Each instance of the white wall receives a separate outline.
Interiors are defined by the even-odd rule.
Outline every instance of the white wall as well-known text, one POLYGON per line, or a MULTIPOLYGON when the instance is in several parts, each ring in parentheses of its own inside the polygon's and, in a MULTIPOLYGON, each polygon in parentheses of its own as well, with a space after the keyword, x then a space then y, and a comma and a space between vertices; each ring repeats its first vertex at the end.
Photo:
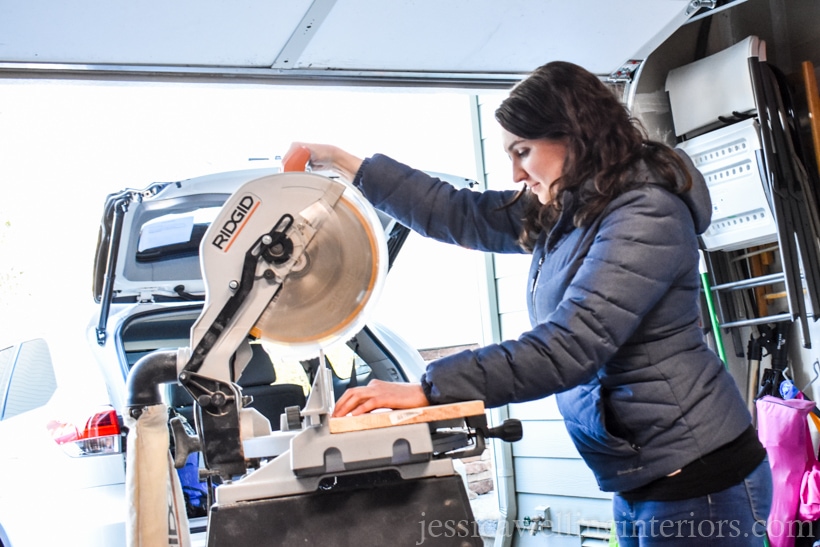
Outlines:
MULTIPOLYGON (((155 181, 177 180, 218 171, 247 167, 249 157, 272 157, 285 152, 293 139, 335 143, 363 156, 382 151, 419 168, 476 178, 467 93, 412 92, 296 87, 55 82, 44 81, 0 81, 0 345, 22 337, 29 337, 58 328, 76 337, 91 313, 91 269, 104 196, 126 187, 142 188, 155 181)), ((377 315, 420 348, 479 341, 480 330, 475 277, 479 273, 469 252, 411 238, 391 275, 400 281, 388 280, 377 315)))

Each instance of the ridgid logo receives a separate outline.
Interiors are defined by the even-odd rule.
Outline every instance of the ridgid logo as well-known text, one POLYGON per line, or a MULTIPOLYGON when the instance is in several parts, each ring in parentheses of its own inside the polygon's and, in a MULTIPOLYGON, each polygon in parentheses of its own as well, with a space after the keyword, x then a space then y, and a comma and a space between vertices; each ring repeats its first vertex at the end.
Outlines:
POLYGON ((249 194, 242 197, 238 202, 222 225, 212 241, 213 245, 224 252, 228 251, 235 238, 240 233, 261 202, 254 196, 249 194))

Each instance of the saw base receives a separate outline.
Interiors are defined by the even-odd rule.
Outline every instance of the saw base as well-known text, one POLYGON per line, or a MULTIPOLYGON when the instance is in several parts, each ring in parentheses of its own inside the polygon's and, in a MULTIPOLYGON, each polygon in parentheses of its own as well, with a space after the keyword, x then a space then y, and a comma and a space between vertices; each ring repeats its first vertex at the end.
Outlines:
POLYGON ((483 545, 469 502, 463 481, 459 475, 412 480, 408 481, 389 475, 362 474, 355 479, 359 484, 334 486, 331 490, 284 497, 249 501, 212 508, 208 528, 208 547, 274 545, 285 547, 300 546, 368 547, 401 546, 479 547, 483 545))

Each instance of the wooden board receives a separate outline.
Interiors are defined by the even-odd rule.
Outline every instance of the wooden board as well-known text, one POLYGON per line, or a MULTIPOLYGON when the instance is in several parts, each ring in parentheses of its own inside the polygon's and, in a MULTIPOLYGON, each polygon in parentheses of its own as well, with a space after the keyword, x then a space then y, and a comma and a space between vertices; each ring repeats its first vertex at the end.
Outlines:
POLYGON ((820 172, 820 96, 814 70, 813 64, 808 61, 802 62, 802 70, 809 113, 809 119, 811 130, 816 163, 818 168, 818 172, 820 172))
POLYGON ((422 407, 411 409, 388 411, 378 411, 362 415, 331 418, 329 424, 330 433, 340 433, 390 427, 395 426, 446 420, 484 414, 484 403, 478 400, 458 403, 422 407))

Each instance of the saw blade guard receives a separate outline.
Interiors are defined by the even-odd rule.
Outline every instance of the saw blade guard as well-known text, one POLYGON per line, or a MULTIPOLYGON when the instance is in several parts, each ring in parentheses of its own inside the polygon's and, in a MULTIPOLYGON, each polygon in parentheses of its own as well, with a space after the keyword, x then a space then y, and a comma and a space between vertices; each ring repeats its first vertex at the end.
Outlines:
MULTIPOLYGON (((387 270, 388 255, 385 234, 376 211, 355 187, 342 181, 306 172, 286 172, 255 179, 240 187, 223 207, 224 215, 213 224, 203 243, 202 265, 206 283, 206 308, 216 308, 229 297, 231 282, 238 278, 243 263, 239 257, 252 247, 261 234, 266 234, 281 219, 288 215, 293 217, 292 227, 288 231, 293 260, 270 265, 282 287, 272 296, 261 289, 252 291, 249 299, 269 298, 267 305, 249 304, 239 311, 231 328, 268 342, 277 355, 302 359, 318 355, 324 348, 352 337, 363 327, 382 289, 387 270), (243 214, 237 234, 217 245, 212 241, 224 233, 223 224, 233 230, 232 213, 243 208, 243 204, 253 203, 255 208, 243 214), (241 318, 247 310, 253 328, 243 327, 241 318)), ((258 273, 254 286, 264 287, 266 280, 258 273)), ((207 325, 208 319, 202 316, 199 323, 207 325)))

